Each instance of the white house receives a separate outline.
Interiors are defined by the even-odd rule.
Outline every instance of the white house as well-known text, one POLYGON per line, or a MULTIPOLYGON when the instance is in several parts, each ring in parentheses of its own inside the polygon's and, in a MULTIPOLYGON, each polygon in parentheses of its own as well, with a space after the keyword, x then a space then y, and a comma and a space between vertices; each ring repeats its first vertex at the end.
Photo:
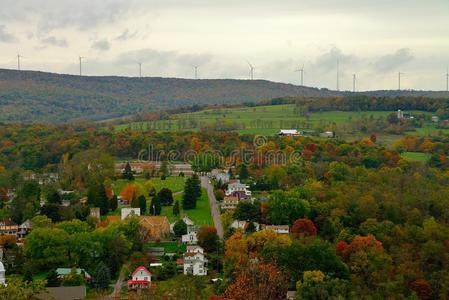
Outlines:
MULTIPOLYGON (((238 229, 246 230, 246 229, 249 224, 249 222, 245 221, 238 220, 234 220, 232 224, 230 226, 231 228, 238 229)), ((256 222, 253 222, 256 232, 260 230, 260 224, 256 222)))
POLYGON ((208 260, 205 258, 204 249, 198 246, 187 246, 187 250, 184 256, 184 274, 187 275, 202 276, 207 275, 207 266, 208 260))
POLYGON ((225 190, 225 195, 228 196, 230 196, 234 194, 235 193, 239 193, 241 192, 245 194, 243 195, 250 196, 251 196, 251 191, 249 190, 249 186, 240 182, 241 181, 237 180, 234 182, 229 183, 226 192, 225 190))
POLYGON ((239 198, 236 196, 225 196, 222 203, 221 204, 221 208, 225 210, 231 210, 236 209, 237 206, 239 202, 239 198))
POLYGON ((127 281, 128 285, 128 289, 145 289, 150 287, 151 286, 151 282, 152 274, 147 268, 143 266, 138 266, 131 275, 132 279, 127 281))
POLYGON ((187 226, 187 234, 181 236, 183 237, 181 237, 182 243, 183 243, 192 245, 197 244, 198 240, 197 235, 198 230, 197 227, 192 220, 187 217, 187 215, 185 215, 182 219, 187 226))
POLYGON ((140 216, 140 208, 122 208, 121 211, 121 220, 123 220, 127 218, 129 216, 140 216))
POLYGON ((288 129, 290 130, 281 129, 278 134, 280 136, 300 136, 300 132, 299 132, 295 129, 288 129))
POLYGON ((0 260, 0 284, 5 285, 6 282, 5 277, 5 269, 3 264, 0 260))
POLYGON ((287 225, 264 225, 263 224, 262 229, 266 229, 271 230, 279 234, 289 234, 289 226, 287 225))
POLYGON ((230 175, 226 172, 227 173, 224 172, 220 173, 216 175, 215 176, 215 180, 218 182, 222 182, 220 183, 224 184, 228 183, 230 179, 230 175))

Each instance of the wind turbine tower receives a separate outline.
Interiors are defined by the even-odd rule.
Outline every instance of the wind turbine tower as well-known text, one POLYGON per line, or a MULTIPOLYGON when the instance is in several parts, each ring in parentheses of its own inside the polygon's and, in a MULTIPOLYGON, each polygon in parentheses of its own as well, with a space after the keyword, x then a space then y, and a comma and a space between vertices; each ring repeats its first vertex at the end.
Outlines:
POLYGON ((356 90, 356 74, 353 74, 353 91, 355 94, 356 90))
POLYGON ((18 71, 21 71, 21 68, 20 59, 24 57, 19 54, 21 53, 17 53, 17 65, 18 71))
POLYGON ((296 71, 295 69, 295 72, 299 72, 300 74, 300 83, 302 87, 304 84, 304 80, 303 82, 304 76, 304 65, 302 65, 302 67, 297 69, 296 71))
POLYGON ((400 92, 401 88, 401 75, 403 75, 403 73, 399 72, 398 73, 398 89, 400 92))
POLYGON ((198 78, 198 70, 199 66, 193 66, 194 68, 194 72, 195 80, 199 79, 198 78))
POLYGON ((338 77, 340 77, 339 70, 339 61, 337 58, 337 91, 341 90, 340 89, 340 81, 339 83, 340 78, 338 77))
POLYGON ((139 66, 139 78, 142 78, 142 62, 137 62, 137 63, 139 66))
POLYGON ((253 65, 249 62, 247 61, 248 64, 250 68, 250 79, 253 80, 254 76, 253 78, 254 74, 254 69, 255 69, 253 65))
POLYGON ((82 76, 82 60, 86 57, 79 56, 79 75, 82 76))

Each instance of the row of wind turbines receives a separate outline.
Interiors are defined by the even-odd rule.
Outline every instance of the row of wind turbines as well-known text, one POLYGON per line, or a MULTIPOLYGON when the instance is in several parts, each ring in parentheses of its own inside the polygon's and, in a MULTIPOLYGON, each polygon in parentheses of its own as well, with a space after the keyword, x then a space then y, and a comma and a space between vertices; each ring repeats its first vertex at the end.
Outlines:
MULTIPOLYGON (((336 65, 337 76, 336 79, 336 90, 340 92, 340 67, 339 60, 337 60, 336 65)), ((300 85, 304 87, 304 64, 293 72, 298 72, 300 77, 300 85)), ((256 69, 253 64, 248 61, 246 61, 249 67, 249 71, 250 79, 254 81, 254 70, 256 69)), ((357 74, 353 73, 352 76, 352 91, 355 92, 357 91, 356 82, 357 84, 357 74)), ((17 67, 18 71, 21 71, 21 58, 26 58, 19 53, 17 55, 17 67)), ((447 68, 445 76, 446 82, 446 91, 449 91, 449 68, 447 68)), ((82 76, 82 61, 87 57, 79 56, 79 75, 82 76)), ((401 90, 401 78, 405 73, 398 71, 398 90, 401 90)), ((198 70, 201 65, 193 65, 194 71, 194 77, 196 81, 198 78, 198 70)), ((139 78, 142 78, 142 68, 143 62, 137 62, 139 69, 139 78)))

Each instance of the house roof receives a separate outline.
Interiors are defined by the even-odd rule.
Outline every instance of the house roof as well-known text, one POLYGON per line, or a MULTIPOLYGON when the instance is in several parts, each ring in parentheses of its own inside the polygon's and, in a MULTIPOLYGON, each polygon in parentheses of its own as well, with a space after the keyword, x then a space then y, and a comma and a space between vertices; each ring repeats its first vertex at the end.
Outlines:
POLYGON ((165 216, 141 216, 140 219, 140 224, 144 226, 159 226, 167 224, 169 227, 169 222, 167 217, 165 216))
MULTIPOLYGON (((57 268, 56 271, 57 274, 61 276, 69 275, 70 274, 72 269, 70 268, 57 268)), ((89 278, 91 277, 84 269, 78 268, 77 267, 76 272, 79 275, 83 273, 84 273, 87 278, 89 278)))
POLYGON ((281 129, 280 132, 282 134, 298 134, 298 131, 295 129, 281 129))
POLYGON ((0 222, 0 226, 19 226, 16 223, 9 219, 4 219, 6 220, 1 220, 0 222))
POLYGON ((152 273, 144 266, 141 266, 137 267, 131 275, 132 276, 134 276, 135 273, 142 270, 146 272, 150 275, 152 275, 152 273))

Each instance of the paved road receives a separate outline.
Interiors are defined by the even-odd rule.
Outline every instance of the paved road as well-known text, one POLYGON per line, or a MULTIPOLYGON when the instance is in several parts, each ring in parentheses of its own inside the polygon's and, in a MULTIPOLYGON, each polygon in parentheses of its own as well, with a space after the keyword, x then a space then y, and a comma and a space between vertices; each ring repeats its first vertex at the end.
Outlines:
POLYGON ((210 202, 211 214, 213 218, 215 228, 216 228, 218 236, 219 236, 222 240, 224 235, 223 228, 221 220, 221 216, 220 216, 218 203, 215 197, 214 192, 213 186, 209 183, 209 178, 205 176, 201 176, 201 183, 202 187, 207 189, 209 201, 210 202))
POLYGON ((117 281, 114 285, 114 289, 112 293, 104 299, 116 300, 121 298, 121 289, 123 285, 124 279, 124 274, 121 270, 119 277, 117 281))

